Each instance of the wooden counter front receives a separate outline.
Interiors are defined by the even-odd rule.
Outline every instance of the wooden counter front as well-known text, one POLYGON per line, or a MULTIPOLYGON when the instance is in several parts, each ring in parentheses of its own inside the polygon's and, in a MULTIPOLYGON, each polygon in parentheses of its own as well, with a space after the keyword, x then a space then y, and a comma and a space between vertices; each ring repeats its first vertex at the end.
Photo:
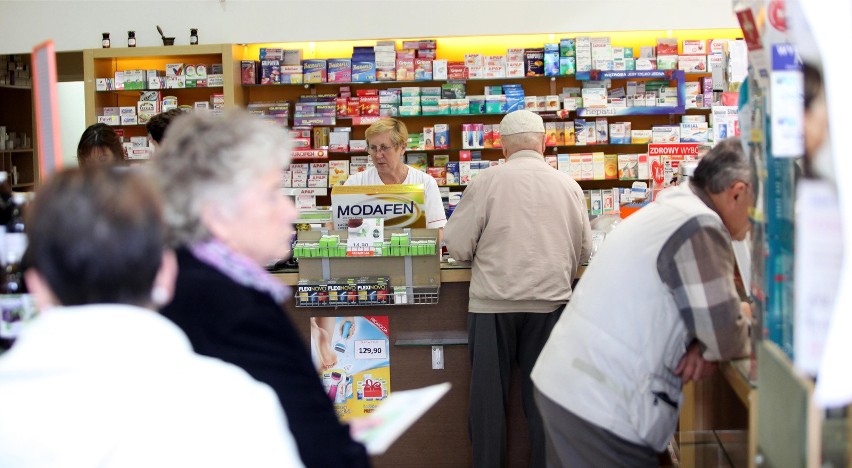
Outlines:
MULTIPOLYGON (((391 377, 390 383, 391 391, 418 388, 448 381, 453 385, 448 393, 401 437, 384 455, 372 458, 375 467, 471 467, 471 449, 468 433, 468 408, 470 369, 467 341, 467 311, 470 268, 442 268, 439 304, 428 305, 333 307, 296 307, 292 297, 287 304, 287 311, 300 332, 307 346, 310 342, 310 316, 380 315, 389 317, 391 377), (432 344, 444 346, 444 369, 433 370, 431 366, 432 344)), ((526 466, 530 457, 526 424, 520 402, 520 380, 516 373, 511 384, 511 402, 508 411, 508 466, 526 466)), ((286 284, 296 285, 299 273, 277 273, 276 277, 286 284)))

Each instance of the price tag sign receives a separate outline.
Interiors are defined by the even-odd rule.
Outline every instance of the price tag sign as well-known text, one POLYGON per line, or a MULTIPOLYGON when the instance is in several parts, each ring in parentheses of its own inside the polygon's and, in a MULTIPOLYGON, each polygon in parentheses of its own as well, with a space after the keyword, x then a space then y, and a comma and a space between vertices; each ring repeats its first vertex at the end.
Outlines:
POLYGON ((380 218, 370 218, 360 219, 354 218, 348 220, 347 256, 371 256, 375 255, 375 242, 381 243, 384 239, 384 219, 380 218))
POLYGON ((383 359, 387 359, 387 340, 355 340, 355 359, 362 360, 383 359))

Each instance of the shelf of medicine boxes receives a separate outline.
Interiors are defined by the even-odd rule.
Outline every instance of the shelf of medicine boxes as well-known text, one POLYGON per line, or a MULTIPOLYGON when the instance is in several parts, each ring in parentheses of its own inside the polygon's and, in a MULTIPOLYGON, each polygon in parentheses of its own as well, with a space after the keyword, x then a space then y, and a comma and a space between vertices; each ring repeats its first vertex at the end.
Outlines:
MULTIPOLYGON (((600 151, 607 152, 607 150, 618 152, 623 149, 628 150, 638 150, 642 149, 647 151, 648 143, 629 143, 623 144, 608 143, 604 144, 584 145, 547 145, 545 153, 563 153, 568 149, 574 149, 583 150, 580 152, 589 152, 600 151)), ((476 148, 464 148, 453 147, 442 149, 426 149, 406 148, 406 154, 417 153, 430 153, 445 154, 443 153, 457 154, 461 151, 496 151, 500 152, 503 149, 498 147, 476 148)), ((365 156, 369 154, 365 151, 330 151, 326 150, 326 157, 319 158, 300 158, 294 157, 293 160, 306 161, 315 161, 322 162, 334 156, 365 156)))
MULTIPOLYGON (((355 90, 363 88, 390 87, 398 87, 402 85, 411 85, 434 86, 446 83, 466 83, 466 95, 484 95, 484 87, 509 83, 523 83, 526 96, 535 96, 558 95, 565 84, 580 86, 584 80, 574 75, 561 75, 559 76, 545 76, 451 80, 385 81, 361 82, 332 82, 264 85, 252 84, 241 85, 247 102, 273 101, 284 96, 294 101, 307 90, 312 94, 338 94, 340 86, 347 86, 355 90)), ((679 89, 679 106, 672 108, 649 106, 610 109, 608 114, 596 114, 600 110, 579 108, 576 114, 582 117, 585 112, 593 116, 620 116, 684 114, 683 87, 687 74, 680 70, 601 71, 597 70, 585 74, 594 79, 613 79, 616 86, 622 81, 636 79, 677 81, 679 89)), ((452 117, 478 115, 504 115, 502 114, 448 114, 438 117, 452 117)), ((688 74, 692 77, 703 76, 707 73, 688 74)), ((365 119, 364 125, 370 125, 372 119, 365 119)), ((436 116, 421 116, 400 116, 407 118, 436 116)), ((554 116, 559 117, 559 112, 550 111, 554 116)), ((541 116, 549 116, 546 111, 541 116)), ((337 117, 343 119, 348 117, 337 117)))
POLYGON ((195 101, 209 100, 209 94, 223 94, 225 108, 234 108, 242 104, 242 93, 237 91, 239 84, 239 64, 243 57, 243 46, 228 44, 211 44, 209 45, 92 49, 83 50, 86 125, 97 123, 97 116, 104 107, 136 106, 140 90, 133 91, 129 90, 96 91, 95 79, 114 77, 115 72, 119 71, 141 69, 145 70, 152 69, 165 71, 166 65, 175 63, 212 65, 220 62, 223 66, 223 87, 161 89, 162 95, 175 95, 180 105, 192 105, 195 101))
MULTIPOLYGON (((395 298, 391 293, 393 303, 387 305, 416 304, 434 304, 438 302, 440 286, 440 259, 438 255, 418 255, 401 256, 306 257, 299 257, 299 279, 326 281, 333 278, 388 277, 391 289, 405 287, 404 291, 399 291, 395 298)), ((384 233, 385 241, 389 241, 394 233, 408 233, 411 239, 427 239, 431 241, 433 248, 436 248, 437 231, 433 229, 414 228, 410 229, 394 228, 385 228, 384 233)), ((297 244, 305 242, 319 242, 324 231, 298 231, 297 244)), ((332 230, 324 233, 339 236, 341 242, 344 246, 349 236, 347 230, 332 230)), ((335 307, 342 304, 323 304, 311 303, 304 306, 324 306, 335 307)), ((380 304, 361 304, 371 306, 380 304)))

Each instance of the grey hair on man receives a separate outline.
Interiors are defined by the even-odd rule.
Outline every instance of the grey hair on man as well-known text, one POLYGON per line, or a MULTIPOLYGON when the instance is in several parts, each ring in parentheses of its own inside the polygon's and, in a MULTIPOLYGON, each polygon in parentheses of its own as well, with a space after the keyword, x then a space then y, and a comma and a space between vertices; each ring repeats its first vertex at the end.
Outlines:
POLYGON ((739 138, 729 138, 720 142, 702 157, 700 162, 696 168, 691 181, 693 185, 711 194, 717 194, 722 192, 738 181, 750 183, 752 175, 752 170, 741 141, 739 138))
POLYGON ((283 169, 289 164, 292 146, 287 130, 242 111, 230 111, 223 116, 205 112, 196 112, 176 120, 169 128, 169 135, 154 156, 152 169, 166 201, 164 213, 168 231, 167 242, 173 246, 186 245, 207 240, 212 236, 201 220, 201 208, 209 203, 235 209, 237 205, 236 194, 241 193, 272 167, 283 169))

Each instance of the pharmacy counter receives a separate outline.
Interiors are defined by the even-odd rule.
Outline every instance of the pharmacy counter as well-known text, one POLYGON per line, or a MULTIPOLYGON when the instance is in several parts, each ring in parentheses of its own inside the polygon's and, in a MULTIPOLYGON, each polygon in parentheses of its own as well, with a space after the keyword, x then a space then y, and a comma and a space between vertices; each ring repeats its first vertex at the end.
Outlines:
MULTIPOLYGON (((469 283, 471 276, 470 268, 465 266, 455 266, 451 265, 446 262, 442 262, 440 274, 441 283, 455 283, 462 282, 469 283)), ((297 284, 299 279, 298 270, 292 269, 272 273, 273 275, 286 285, 293 286, 297 284)), ((580 266, 576 275, 578 279, 585 270, 586 266, 580 266)))
MULTIPOLYGON (((440 272, 440 296, 437 304, 386 305, 343 307, 296 307, 294 299, 290 299, 287 310, 306 343, 310 343, 310 316, 385 316, 389 317, 391 391, 417 388, 443 382, 450 382, 452 387, 449 393, 440 401, 384 454, 373 459, 375 467, 471 466, 471 456, 467 419, 470 371, 467 343, 467 311, 470 268, 451 266, 443 262, 440 272), (432 360, 434 347, 438 347, 443 354, 443 369, 433 369, 432 360)), ((512 396, 509 411, 508 466, 527 466, 529 455, 526 425, 520 402, 520 381, 516 378, 512 383, 512 396)), ((279 272, 274 275, 287 285, 297 285, 298 272, 279 272)))

